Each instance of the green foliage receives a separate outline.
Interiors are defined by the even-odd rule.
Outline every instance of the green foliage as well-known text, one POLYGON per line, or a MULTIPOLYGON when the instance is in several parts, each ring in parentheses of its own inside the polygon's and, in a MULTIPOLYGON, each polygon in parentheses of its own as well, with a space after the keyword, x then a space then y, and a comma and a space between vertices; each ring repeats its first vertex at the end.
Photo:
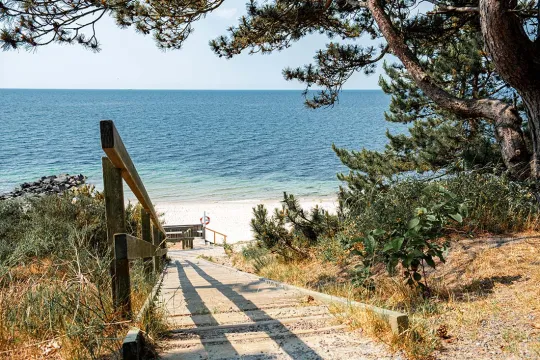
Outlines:
POLYGON ((348 244, 353 249, 352 254, 361 255, 363 263, 360 267, 361 278, 369 277, 370 268, 379 263, 384 263, 388 272, 392 275, 396 273, 396 267, 400 264, 404 270, 404 275, 408 285, 417 285, 421 287, 427 287, 426 278, 423 284, 421 271, 425 265, 435 268, 435 257, 444 262, 444 252, 447 247, 447 241, 442 240, 449 222, 456 222, 461 224, 467 213, 466 205, 458 200, 456 195, 450 192, 438 184, 434 189, 426 189, 426 191, 436 191, 440 196, 439 201, 427 207, 416 208, 411 217, 405 222, 399 222, 391 232, 378 229, 368 232, 366 236, 354 239, 348 244), (357 243, 361 243, 361 247, 357 249, 357 243))
POLYGON ((225 253, 229 256, 231 256, 232 255, 234 251, 233 252, 233 247, 229 244, 228 243, 224 243, 223 246, 225 253))
POLYGON ((0 259, 9 264, 15 264, 28 258, 52 255, 62 257, 65 252, 71 252, 70 241, 81 241, 80 234, 85 234, 81 247, 87 247, 102 255, 107 251, 104 202, 101 194, 89 188, 75 193, 69 193, 62 196, 46 196, 31 198, 24 200, 5 200, 0 203, 0 230, 0 249, 0 259))
POLYGON ((298 201, 291 195, 284 193, 284 197, 283 204, 281 209, 275 209, 273 216, 269 216, 265 205, 259 205, 253 209, 253 217, 251 221, 251 227, 255 237, 259 244, 273 253, 277 254, 286 259, 301 258, 307 257, 306 249, 316 244, 318 239, 321 235, 332 236, 337 232, 339 225, 337 216, 331 214, 317 206, 312 208, 308 214, 302 209, 298 201))
POLYGON ((242 255, 244 259, 252 263, 254 267, 254 269, 258 272, 268 264, 273 261, 273 259, 269 251, 269 250, 257 243, 250 243, 242 249, 242 255))
POLYGON ((349 243, 349 238, 345 236, 344 232, 340 232, 333 236, 321 236, 318 241, 316 248, 316 253, 319 259, 325 262, 341 264, 345 262, 348 256, 348 252, 343 245, 345 243, 349 243))
POLYGON ((474 233, 490 232, 495 233, 522 231, 536 229, 540 216, 540 208, 530 188, 521 183, 512 181, 505 175, 500 176, 492 174, 472 171, 430 180, 426 179, 405 178, 400 181, 391 184, 385 189, 374 187, 360 190, 356 189, 342 188, 340 194, 341 204, 351 226, 359 232, 365 234, 374 229, 380 229, 390 233, 397 224, 404 224, 416 208, 430 208, 435 204, 441 202, 441 195, 437 189, 441 186, 456 195, 458 202, 467 204, 468 215, 458 229, 474 233))

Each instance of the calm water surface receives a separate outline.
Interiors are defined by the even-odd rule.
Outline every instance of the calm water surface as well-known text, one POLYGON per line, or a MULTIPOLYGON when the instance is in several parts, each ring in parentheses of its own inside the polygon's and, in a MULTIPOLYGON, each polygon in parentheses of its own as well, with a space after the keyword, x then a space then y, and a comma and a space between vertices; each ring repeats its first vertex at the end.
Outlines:
POLYGON ((339 185, 335 174, 345 170, 331 149, 332 143, 351 149, 382 149, 386 141, 384 134, 387 128, 394 132, 402 131, 404 127, 384 121, 384 111, 388 108, 389 98, 379 91, 345 91, 334 108, 311 110, 304 107, 300 91, 145 91, 113 90, 18 90, 0 89, 0 192, 9 191, 22 182, 35 180, 41 176, 62 173, 84 173, 99 189, 102 183, 100 164, 103 153, 100 147, 99 119, 113 119, 153 201, 262 199, 280 197, 283 190, 302 196, 321 196, 335 194, 339 185))

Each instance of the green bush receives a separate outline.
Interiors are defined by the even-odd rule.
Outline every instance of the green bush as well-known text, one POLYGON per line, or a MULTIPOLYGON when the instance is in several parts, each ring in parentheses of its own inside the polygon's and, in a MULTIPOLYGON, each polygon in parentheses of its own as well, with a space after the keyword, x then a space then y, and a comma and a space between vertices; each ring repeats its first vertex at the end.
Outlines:
POLYGON ((349 246, 355 249, 351 252, 362 257, 363 264, 359 266, 362 280, 369 278, 371 267, 382 262, 386 267, 387 271, 393 276, 396 271, 396 267, 400 264, 404 270, 403 274, 408 285, 415 285, 427 289, 424 267, 428 266, 435 268, 435 256, 444 263, 445 259, 443 253, 447 248, 448 242, 442 239, 448 226, 454 223, 461 224, 467 213, 466 205, 458 200, 456 195, 437 184, 433 184, 428 188, 423 190, 427 192, 437 191, 441 196, 441 200, 427 207, 416 208, 407 223, 400 222, 391 233, 377 228, 371 231, 365 236, 351 240, 349 246), (420 282, 424 276, 424 283, 420 282), (356 245, 360 243, 360 248, 356 245))
POLYGON ((267 210, 264 205, 259 205, 253 209, 253 217, 251 221, 251 227, 255 237, 260 246, 264 247, 273 253, 278 255, 286 260, 305 259, 309 257, 308 248, 315 246, 321 236, 333 236, 338 232, 339 224, 337 216, 330 214, 322 208, 316 206, 308 212, 304 211, 297 200, 291 195, 284 193, 284 198, 281 209, 276 208, 273 215, 269 216, 267 210))
POLYGON ((258 272, 268 264, 273 261, 272 255, 269 250, 257 243, 254 242, 250 243, 242 249, 242 255, 245 260, 253 264, 254 269, 258 272))
POLYGON ((473 172, 466 172, 431 181, 410 178, 401 180, 383 190, 377 188, 365 189, 361 191, 350 192, 342 191, 340 199, 349 223, 349 227, 353 227, 357 233, 365 234, 374 229, 379 229, 389 232, 393 231, 397 224, 403 224, 407 222, 416 208, 428 208, 441 201, 442 194, 437 190, 440 185, 455 195, 458 202, 467 204, 468 215, 464 222, 459 226, 460 230, 476 234, 484 232, 499 233, 532 230, 536 229, 540 220, 540 207, 529 187, 521 183, 513 182, 505 176, 473 172))

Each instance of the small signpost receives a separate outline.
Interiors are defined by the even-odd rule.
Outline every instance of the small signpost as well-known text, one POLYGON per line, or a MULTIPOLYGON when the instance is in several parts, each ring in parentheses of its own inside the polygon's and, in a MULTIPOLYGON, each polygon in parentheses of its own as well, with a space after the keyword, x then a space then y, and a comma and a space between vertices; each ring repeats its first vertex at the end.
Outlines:
POLYGON ((207 226, 210 222, 210 217, 206 215, 206 211, 204 211, 203 215, 204 216, 200 218, 200 221, 203 226, 203 231, 202 235, 205 242, 206 244, 206 224, 207 226))

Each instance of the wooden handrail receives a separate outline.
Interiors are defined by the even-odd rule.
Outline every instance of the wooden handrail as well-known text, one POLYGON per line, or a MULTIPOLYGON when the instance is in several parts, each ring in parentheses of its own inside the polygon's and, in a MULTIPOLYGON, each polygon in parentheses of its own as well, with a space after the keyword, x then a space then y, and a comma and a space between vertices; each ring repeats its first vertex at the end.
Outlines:
POLYGON ((122 177, 145 210, 149 213, 152 221, 157 228, 164 234, 166 233, 161 224, 148 194, 143 184, 134 165, 112 120, 102 120, 100 124, 101 140, 102 148, 114 166, 122 170, 122 177))
POLYGON ((127 234, 115 234, 115 255, 116 259, 126 259, 131 260, 148 258, 156 256, 161 256, 165 254, 167 250, 131 235, 127 234))
POLYGON ((207 227, 204 229, 209 230, 217 234, 221 235, 225 237, 227 237, 227 235, 214 230, 207 227))
POLYGON ((114 250, 114 260, 111 265, 112 285, 112 294, 115 310, 119 310, 123 318, 130 318, 132 313, 131 304, 130 269, 130 260, 143 259, 145 273, 152 273, 157 274, 162 268, 164 258, 167 253, 166 241, 167 235, 156 213, 152 203, 132 161, 112 120, 102 120, 100 124, 101 139, 102 147, 107 156, 102 158, 105 203, 107 230, 107 237, 114 250), (141 204, 141 231, 142 239, 126 234, 127 230, 123 186, 124 181, 126 182, 141 204))
MULTIPOLYGON (((214 230, 207 227, 203 228, 206 230, 212 231, 214 234, 214 244, 216 244, 216 233, 224 237, 223 242, 226 243, 227 235, 220 232, 218 232, 214 230)), ((206 240, 206 238, 204 235, 204 240, 206 241, 210 241, 208 240, 206 240)))

